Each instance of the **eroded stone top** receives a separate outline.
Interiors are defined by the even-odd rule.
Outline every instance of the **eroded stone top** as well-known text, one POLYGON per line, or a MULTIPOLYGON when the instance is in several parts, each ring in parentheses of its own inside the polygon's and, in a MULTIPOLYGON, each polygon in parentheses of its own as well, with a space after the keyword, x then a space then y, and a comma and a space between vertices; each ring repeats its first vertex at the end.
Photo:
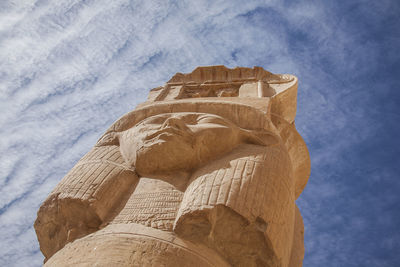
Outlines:
POLYGON ((292 75, 288 75, 274 74, 265 70, 261 67, 248 68, 242 67, 237 67, 233 69, 226 68, 225 66, 220 65, 218 66, 197 67, 193 72, 185 74, 179 73, 175 74, 165 85, 155 88, 150 91, 148 101, 164 101, 180 99, 207 97, 270 97, 276 95, 282 88, 281 84, 292 84, 297 79, 292 75))
POLYGON ((261 67, 256 66, 252 68, 241 67, 237 67, 233 69, 230 69, 222 65, 218 65, 214 66, 208 66, 198 67, 192 72, 187 74, 177 73, 167 82, 171 85, 190 84, 209 84, 223 82, 237 82, 239 83, 257 81, 264 81, 270 83, 283 83, 288 82, 292 79, 287 76, 276 74, 270 72, 265 70, 261 67))

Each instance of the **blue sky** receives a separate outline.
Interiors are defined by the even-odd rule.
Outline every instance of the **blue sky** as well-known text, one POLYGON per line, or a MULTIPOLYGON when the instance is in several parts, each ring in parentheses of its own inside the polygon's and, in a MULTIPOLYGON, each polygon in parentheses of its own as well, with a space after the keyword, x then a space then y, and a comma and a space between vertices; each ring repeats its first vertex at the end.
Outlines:
POLYGON ((91 147, 113 121, 145 100, 149 89, 161 85, 177 72, 190 72, 199 65, 262 66, 273 73, 291 73, 299 77, 298 113, 295 124, 309 146, 312 163, 312 172, 309 182, 298 203, 304 218, 306 253, 303 266, 400 266, 400 204, 399 156, 400 148, 399 106, 400 100, 400 2, 387 0, 373 1, 170 1, 88 1, 4 0, 0 4, 0 266, 40 266, 43 260, 32 225, 39 205, 62 177, 91 147))

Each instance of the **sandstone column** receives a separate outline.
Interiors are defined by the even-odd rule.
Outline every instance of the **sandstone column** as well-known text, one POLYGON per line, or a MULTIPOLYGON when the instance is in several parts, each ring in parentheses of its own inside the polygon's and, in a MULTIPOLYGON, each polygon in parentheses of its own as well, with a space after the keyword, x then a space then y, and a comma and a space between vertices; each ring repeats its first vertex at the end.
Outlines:
POLYGON ((296 130, 294 124, 296 110, 297 78, 292 75, 273 74, 260 67, 230 69, 223 66, 197 67, 189 74, 177 73, 164 85, 151 90, 147 101, 117 120, 104 134, 92 149, 76 164, 51 193, 39 209, 35 227, 41 249, 45 257, 45 266, 257 266, 301 267, 304 254, 302 218, 295 202, 307 183, 310 170, 310 161, 306 145, 296 130))

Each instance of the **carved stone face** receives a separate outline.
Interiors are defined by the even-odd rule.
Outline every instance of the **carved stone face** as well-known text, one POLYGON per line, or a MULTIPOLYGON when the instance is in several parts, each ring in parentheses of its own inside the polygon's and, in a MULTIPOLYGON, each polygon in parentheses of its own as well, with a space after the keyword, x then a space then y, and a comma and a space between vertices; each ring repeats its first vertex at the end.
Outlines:
POLYGON ((219 116, 210 114, 200 113, 168 113, 152 116, 147 118, 128 130, 121 133, 119 138, 122 155, 131 166, 135 166, 136 170, 140 175, 147 176, 166 174, 182 171, 188 171, 233 149, 241 141, 241 129, 229 121, 219 116))

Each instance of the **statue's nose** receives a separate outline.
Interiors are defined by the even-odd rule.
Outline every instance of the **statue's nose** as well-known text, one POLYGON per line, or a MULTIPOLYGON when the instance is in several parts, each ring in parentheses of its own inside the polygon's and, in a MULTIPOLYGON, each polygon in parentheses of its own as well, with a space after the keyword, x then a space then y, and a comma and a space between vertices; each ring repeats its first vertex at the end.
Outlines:
POLYGON ((162 128, 170 127, 175 128, 181 130, 188 130, 188 128, 186 124, 181 120, 177 118, 171 117, 173 118, 169 118, 163 123, 162 128))

